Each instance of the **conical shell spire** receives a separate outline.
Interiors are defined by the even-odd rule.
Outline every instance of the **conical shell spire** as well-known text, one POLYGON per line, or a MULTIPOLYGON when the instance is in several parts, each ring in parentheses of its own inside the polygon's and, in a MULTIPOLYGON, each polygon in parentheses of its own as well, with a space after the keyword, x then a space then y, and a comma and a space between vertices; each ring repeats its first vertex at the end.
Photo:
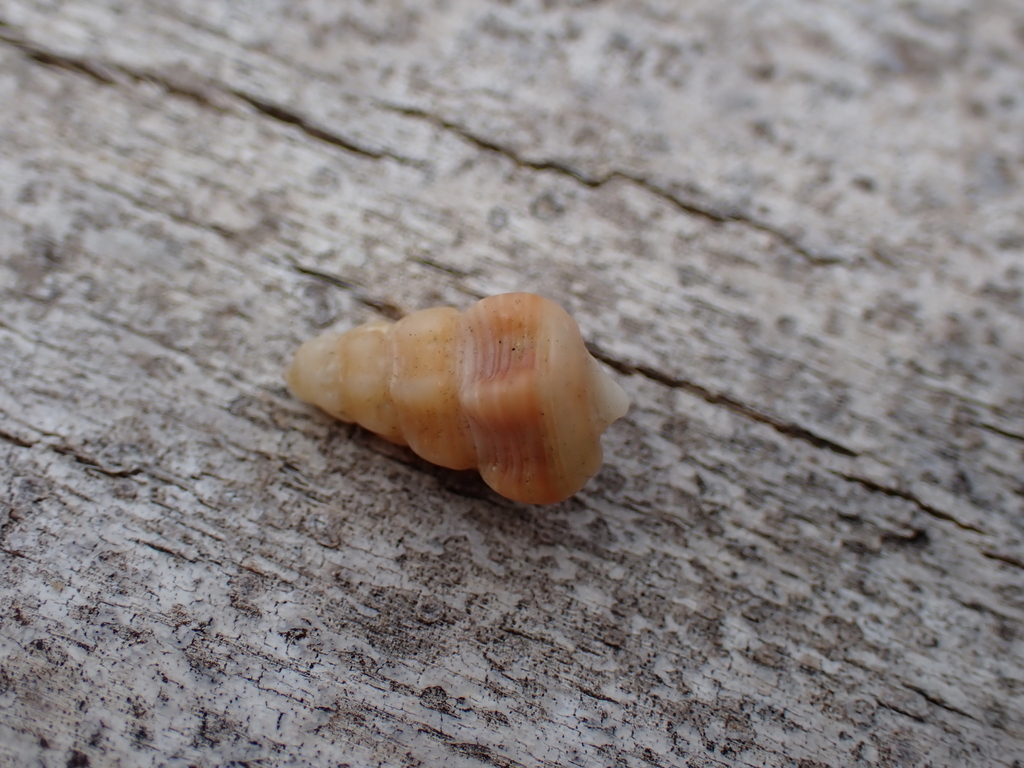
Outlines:
POLYGON ((296 396, 345 421, 354 421, 396 443, 409 446, 426 460, 454 469, 478 468, 488 485, 510 499, 531 503, 550 503, 562 500, 579 490, 602 465, 601 432, 628 411, 629 401, 624 391, 587 351, 575 321, 557 304, 534 294, 517 293, 486 298, 462 313, 448 307, 415 312, 394 324, 378 321, 342 334, 326 333, 301 346, 285 376, 296 396))

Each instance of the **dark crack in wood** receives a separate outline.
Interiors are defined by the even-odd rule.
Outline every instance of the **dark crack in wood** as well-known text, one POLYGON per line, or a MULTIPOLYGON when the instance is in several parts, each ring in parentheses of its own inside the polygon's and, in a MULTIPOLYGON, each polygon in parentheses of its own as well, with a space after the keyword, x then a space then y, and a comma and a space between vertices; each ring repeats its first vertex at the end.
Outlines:
POLYGON ((918 722, 925 722, 926 718, 920 715, 911 712, 892 703, 886 702, 878 701, 878 706, 889 710, 909 718, 918 722))
POLYGON ((7 24, 0 23, 0 41, 11 45, 20 50, 29 59, 43 65, 68 71, 88 77, 104 85, 114 85, 118 82, 111 69, 103 64, 86 58, 69 56, 56 53, 37 46, 30 43, 21 37, 5 31, 11 29, 7 24))
POLYGON ((968 523, 962 522, 953 515, 923 502, 913 494, 907 491, 882 485, 869 479, 853 475, 833 471, 832 474, 848 481, 856 483, 870 491, 881 493, 890 497, 902 499, 911 503, 922 511, 934 517, 954 524, 961 529, 974 532, 983 535, 989 535, 986 531, 968 523))
POLYGON ((525 768, 524 764, 509 758, 498 755, 485 745, 473 743, 461 743, 454 742, 447 744, 448 749, 460 756, 468 757, 498 768, 525 768))
POLYGON ((351 153, 375 160, 388 159, 403 165, 411 166, 424 170, 430 167, 428 163, 383 150, 377 150, 360 145, 340 135, 329 131, 317 125, 305 117, 280 105, 273 103, 238 90, 227 89, 227 92, 238 98, 266 116, 278 121, 294 126, 310 137, 345 150, 351 153))
POLYGON ((391 303, 366 296, 361 286, 342 277, 304 266, 292 261, 291 265, 296 272, 350 292, 354 295, 359 302, 394 321, 401 319, 406 314, 402 309, 391 303))
POLYGON ((467 278, 472 272, 463 270, 437 262, 429 258, 420 256, 412 259, 415 263, 418 263, 443 273, 451 275, 459 279, 467 278))
POLYGON ((154 542, 136 538, 130 540, 154 550, 188 562, 196 562, 195 558, 191 558, 181 552, 154 542))
POLYGON ((635 365, 613 358, 589 343, 587 347, 594 357, 620 372, 627 375, 639 375, 673 389, 680 389, 696 396, 710 404, 724 407, 737 414, 771 427, 780 433, 807 443, 817 448, 826 450, 848 457, 857 457, 858 453, 836 442, 820 436, 799 425, 787 422, 746 405, 726 395, 716 392, 696 383, 675 377, 647 366, 635 365))
POLYGON ((974 425, 978 427, 1012 440, 1024 442, 1024 434, 1015 433, 988 423, 980 422, 974 422, 974 425))
MULTIPOLYGON (((49 449, 59 454, 71 457, 77 463, 108 476, 122 478, 136 475, 144 471, 141 467, 123 468, 113 468, 71 446, 64 444, 46 445, 49 449)), ((24 448, 32 448, 36 443, 17 436, 0 429, 0 440, 24 448)))
POLYGON ((50 448, 59 454, 71 457, 75 462, 108 476, 122 478, 134 476, 144 471, 142 467, 120 468, 114 468, 105 465, 98 460, 82 452, 78 449, 67 445, 54 445, 50 448))
POLYGON ((767 223, 756 219, 731 206, 714 206, 684 198, 677 193, 647 178, 619 170, 613 170, 601 176, 589 175, 561 161, 548 159, 540 160, 529 160, 507 146, 477 134, 460 124, 418 108, 377 101, 377 106, 407 117, 424 120, 439 128, 452 133, 482 150, 489 151, 507 158, 520 167, 532 170, 552 172, 570 178, 586 187, 596 189, 616 180, 620 180, 636 185, 681 211, 718 223, 734 222, 768 234, 811 263, 818 266, 829 266, 844 263, 841 259, 813 253, 799 243, 794 237, 767 223))
POLYGON ((1024 560, 1010 555, 989 551, 982 551, 982 555, 988 559, 995 560, 1014 567, 1024 570, 1024 560))
POLYGON ((429 169, 429 163, 386 151, 366 147, 317 125, 307 118, 282 106, 241 91, 197 78, 194 83, 187 83, 183 79, 98 61, 90 58, 74 57, 56 53, 32 44, 17 36, 0 32, 0 40, 18 48, 31 60, 44 65, 85 75, 104 85, 115 85, 119 83, 115 73, 138 82, 149 82, 160 86, 171 93, 191 100, 203 106, 219 111, 224 111, 224 107, 216 102, 215 93, 229 95, 245 103, 267 117, 295 127, 310 137, 357 155, 376 160, 387 159, 423 170, 429 169))
POLYGON ((19 447, 26 448, 33 447, 34 443, 0 429, 0 440, 7 442, 19 447))
POLYGON ((904 682, 903 687, 920 695, 930 703, 942 709, 972 720, 977 720, 973 715, 950 704, 940 697, 927 691, 921 687, 904 682))
MULTIPOLYGON (((467 141, 482 150, 492 152, 507 158, 518 166, 532 170, 553 172, 572 179, 584 186, 597 189, 618 179, 640 187, 681 211, 718 223, 737 223, 768 234, 813 265, 828 266, 844 263, 841 259, 814 253, 799 243, 795 237, 767 223, 754 218, 732 206, 714 206, 684 198, 676 192, 647 178, 619 170, 613 170, 601 176, 588 175, 566 163, 555 160, 528 160, 502 144, 477 134, 460 124, 420 109, 383 102, 374 102, 378 107, 412 118, 424 120, 467 141)), ((148 71, 138 71, 119 65, 110 65, 90 59, 65 56, 42 49, 10 35, 0 35, 0 39, 19 47, 32 59, 40 63, 84 74, 106 85, 116 85, 115 71, 135 80, 159 84, 170 92, 188 98, 214 109, 223 110, 210 95, 215 91, 230 94, 270 118, 294 126, 310 137, 340 148, 353 154, 377 160, 385 159, 424 170, 429 168, 429 163, 384 150, 366 147, 318 125, 295 111, 245 92, 210 83, 209 89, 183 83, 180 79, 148 71)))
POLYGON ((593 699, 606 702, 617 705, 621 705, 621 702, 607 696, 596 690, 587 688, 577 684, 576 689, 585 695, 593 699))

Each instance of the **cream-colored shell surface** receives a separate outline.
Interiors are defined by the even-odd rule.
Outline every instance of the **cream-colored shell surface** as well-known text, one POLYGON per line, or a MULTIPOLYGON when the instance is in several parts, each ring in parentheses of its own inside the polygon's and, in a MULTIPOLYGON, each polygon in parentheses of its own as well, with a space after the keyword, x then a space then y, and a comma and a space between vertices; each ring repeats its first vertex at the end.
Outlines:
POLYGON ((601 435, 608 425, 628 412, 628 396, 587 351, 576 323, 558 304, 534 294, 512 293, 483 299, 464 312, 451 308, 432 308, 413 313, 395 323, 377 320, 344 333, 328 332, 302 345, 285 375, 290 388, 299 397, 343 421, 356 423, 398 444, 405 445, 430 462, 453 469, 477 468, 486 482, 500 494, 517 501, 540 504, 558 502, 577 492, 602 465, 601 435))

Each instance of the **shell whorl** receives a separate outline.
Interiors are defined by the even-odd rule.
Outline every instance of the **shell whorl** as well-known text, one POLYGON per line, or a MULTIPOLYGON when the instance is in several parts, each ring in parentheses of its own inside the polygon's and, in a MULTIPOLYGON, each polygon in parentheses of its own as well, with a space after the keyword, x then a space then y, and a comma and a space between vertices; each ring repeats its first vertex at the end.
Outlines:
POLYGON ((326 333, 301 346, 285 377, 295 395, 344 421, 354 421, 396 443, 406 445, 431 462, 454 469, 478 468, 484 480, 502 496, 529 503, 553 503, 574 494, 600 467, 602 460, 600 437, 605 428, 629 409, 628 397, 587 352, 575 321, 557 304, 534 294, 516 293, 485 298, 463 313, 451 308, 435 308, 414 313, 393 324, 378 320, 343 334, 326 333))

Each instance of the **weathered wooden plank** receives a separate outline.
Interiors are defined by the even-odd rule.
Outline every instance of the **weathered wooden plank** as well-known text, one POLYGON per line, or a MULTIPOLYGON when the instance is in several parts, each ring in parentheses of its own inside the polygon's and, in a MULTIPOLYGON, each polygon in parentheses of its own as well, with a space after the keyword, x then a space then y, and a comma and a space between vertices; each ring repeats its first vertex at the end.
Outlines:
POLYGON ((1024 461, 1024 203, 1020 192, 1024 18, 1012 3, 950 4, 940 9, 769 4, 414 5, 196 4, 0 3, 0 407, 2 586, 0 758, 47 764, 542 765, 1013 765, 1024 745, 1024 611, 1021 466, 1024 461), (294 346, 320 328, 508 290, 540 290, 571 308, 596 351, 617 369, 636 406, 606 437, 607 466, 577 498, 548 509, 525 508, 495 497, 472 474, 450 473, 302 407, 281 387, 280 370, 294 346))

